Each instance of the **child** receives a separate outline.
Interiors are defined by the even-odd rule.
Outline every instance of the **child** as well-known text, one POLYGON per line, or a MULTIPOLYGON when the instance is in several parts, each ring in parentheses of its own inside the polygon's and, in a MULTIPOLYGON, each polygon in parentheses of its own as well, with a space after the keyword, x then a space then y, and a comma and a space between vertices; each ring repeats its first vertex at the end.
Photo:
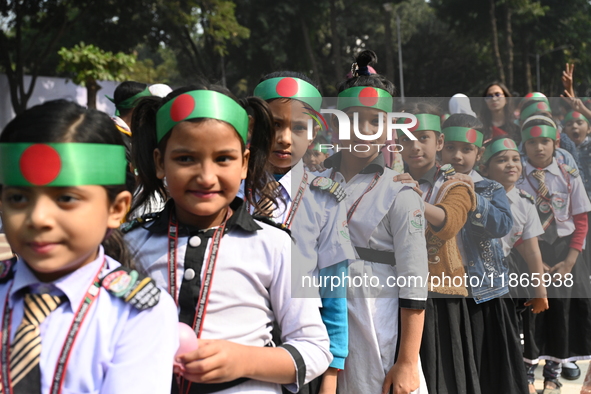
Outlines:
MULTIPOLYGON (((280 383, 296 393, 300 387, 325 371, 331 359, 326 329, 322 323, 315 299, 291 298, 290 239, 287 233, 269 224, 254 220, 245 209, 243 201, 236 197, 242 180, 247 177, 250 151, 246 149, 249 120, 246 110, 223 89, 203 86, 177 89, 159 103, 149 102, 140 103, 134 122, 134 152, 144 190, 149 193, 164 188, 163 179, 170 198, 162 212, 147 220, 132 222, 126 237, 140 266, 168 289, 178 303, 181 321, 192 326, 200 338, 199 349, 181 356, 179 360, 185 367, 179 387, 175 386, 173 392, 215 392, 226 393, 247 391, 281 393, 280 383), (271 329, 275 324, 280 328, 282 345, 275 349, 271 340, 271 329)), ((257 98, 248 98, 242 102, 253 111, 253 139, 270 135, 272 117, 265 103, 257 98)), ((268 151, 257 147, 270 147, 270 139, 253 145, 253 174, 263 174, 268 151)), ((259 192, 259 183, 253 182, 255 194, 259 192)))
POLYGON ((329 157, 328 149, 322 145, 329 145, 323 141, 321 142, 317 142, 312 145, 306 152, 303 158, 304 163, 307 169, 314 168, 314 169, 321 165, 325 159, 329 157))
POLYGON ((469 315, 465 298, 467 293, 465 285, 455 286, 434 282, 435 278, 439 279, 444 275, 453 278, 462 278, 465 274, 456 242, 456 236, 462 228, 470 212, 476 208, 476 198, 471 188, 463 182, 455 180, 447 180, 454 168, 442 168, 437 163, 437 153, 443 148, 444 140, 441 131, 441 119, 438 115, 436 109, 425 103, 418 103, 404 108, 405 112, 413 113, 417 118, 417 125, 410 129, 417 140, 412 140, 401 131, 398 131, 398 142, 403 148, 401 154, 405 164, 405 173, 395 177, 395 180, 416 182, 423 193, 422 197, 425 202, 425 217, 428 223, 426 239, 431 279, 425 319, 426 323, 421 348, 421 359, 429 392, 437 393, 443 392, 454 393, 480 393, 480 387, 475 363, 469 315))
MULTIPOLYGON (((427 258, 424 230, 424 206, 418 194, 409 187, 391 180, 397 173, 385 166, 384 157, 378 152, 378 144, 383 144, 388 136, 383 132, 368 149, 355 147, 364 145, 360 139, 341 141, 340 152, 325 160, 326 174, 343 186, 347 195, 344 202, 348 211, 347 217, 351 240, 360 258, 349 266, 351 282, 367 277, 376 277, 380 282, 360 287, 350 286, 348 296, 349 324, 349 353, 344 370, 338 375, 339 391, 346 394, 389 392, 408 393, 419 388, 425 389, 419 359, 419 352, 427 293, 427 258), (388 278, 407 278, 411 276, 419 278, 415 284, 396 286, 397 283, 387 282, 388 278)), ((386 114, 392 110, 392 95, 395 89, 393 83, 378 75, 359 76, 357 73, 339 86, 338 109, 346 113, 351 121, 358 118, 358 129, 365 135, 376 134, 380 123, 385 124, 386 114), (365 94, 376 99, 364 101, 365 94)), ((378 58, 372 51, 363 51, 357 58, 358 69, 363 69, 378 58)))
POLYGON ((587 194, 591 199, 591 137, 588 137, 591 131, 589 119, 581 113, 576 111, 570 111, 565 117, 563 121, 564 127, 563 131, 565 132, 576 145, 580 164, 581 176, 584 183, 587 194))
POLYGON ((547 359, 544 369, 544 390, 559 391, 561 384, 558 379, 560 372, 560 363, 588 357, 591 353, 591 344, 588 339, 589 335, 591 303, 588 298, 591 293, 588 268, 584 263, 581 254, 588 228, 587 212, 591 211, 591 204, 585 192, 583 183, 576 170, 564 164, 559 164, 555 157, 557 142, 557 130, 550 120, 536 117, 527 119, 522 128, 522 138, 527 159, 524 171, 524 178, 516 185, 534 196, 537 210, 545 232, 540 238, 539 245, 547 272, 552 275, 552 286, 548 287, 549 310, 543 314, 536 316, 532 323, 535 327, 524 327, 526 338, 526 348, 525 357, 529 365, 528 376, 533 377, 535 366, 534 362, 539 358, 547 359), (527 344, 535 340, 532 347, 527 344))
POLYGON ((125 256, 117 239, 117 229, 129 206, 131 195, 125 189, 125 149, 119 132, 106 114, 61 99, 33 107, 17 117, 6 126, 0 138, 0 183, 2 187, 2 217, 7 238, 20 259, 1 262, 0 267, 0 302, 3 306, 0 379, 4 393, 92 392, 97 393, 166 393, 170 392, 172 361, 179 342, 174 304, 169 295, 159 291, 151 280, 138 275, 137 271, 123 267, 110 256, 125 256))
POLYGON ((527 393, 527 380, 521 365, 521 348, 515 308, 511 300, 500 297, 508 293, 507 266, 499 239, 509 233, 513 225, 513 220, 508 200, 503 186, 496 182, 482 177, 473 169, 482 156, 483 135, 480 130, 483 126, 479 120, 472 116, 464 114, 456 114, 447 119, 443 126, 445 141, 442 153, 442 164, 452 164, 458 173, 452 177, 472 184, 477 198, 477 208, 471 212, 458 240, 458 244, 466 270, 471 298, 467 300, 470 316, 476 363, 479 373, 481 393, 527 393))
MULTIPOLYGON (((339 185, 328 178, 316 177, 304 169, 302 157, 309 146, 307 127, 311 112, 320 110, 321 94, 307 77, 299 73, 284 71, 267 74, 255 89, 254 94, 267 101, 273 113, 275 128, 274 145, 269 161, 277 180, 275 192, 283 197, 285 206, 273 206, 272 216, 291 230, 296 243, 297 259, 292 260, 293 267, 304 274, 315 274, 339 277, 347 272, 347 260, 355 258, 346 228, 346 213, 344 204, 339 204, 345 197, 345 193, 339 185)), ((347 305, 346 294, 339 295, 338 291, 331 294, 321 291, 323 296, 321 314, 328 331, 333 359, 321 382, 315 380, 305 389, 313 393, 320 389, 323 393, 336 392, 337 372, 344 368, 347 354, 347 305)), ((301 286, 301 281, 294 275, 298 284, 292 288, 292 293, 297 297, 301 286)), ((315 127, 313 138, 319 128, 315 127)))

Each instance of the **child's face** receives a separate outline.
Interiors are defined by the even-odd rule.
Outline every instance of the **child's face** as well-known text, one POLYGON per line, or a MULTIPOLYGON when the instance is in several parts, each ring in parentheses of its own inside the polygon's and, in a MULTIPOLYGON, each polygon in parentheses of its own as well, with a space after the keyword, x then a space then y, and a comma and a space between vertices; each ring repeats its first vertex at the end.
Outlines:
POLYGON ((534 166, 540 168, 544 168, 551 164, 556 144, 556 141, 550 138, 544 137, 536 137, 525 141, 524 145, 526 154, 530 163, 534 166))
POLYGON ((577 119, 575 120, 571 120, 566 123, 564 130, 569 137, 577 146, 584 141, 589 133, 590 129, 589 124, 585 121, 581 119, 577 119))
POLYGON ((71 187, 15 187, 5 186, 2 190, 2 219, 7 238, 14 252, 23 258, 35 274, 41 281, 48 282, 58 279, 93 261, 97 256, 99 246, 105 237, 108 229, 118 228, 129 207, 131 196, 129 192, 121 192, 111 204, 106 189, 101 186, 91 185, 71 187))
POLYGON ((358 158, 369 158, 377 154, 381 148, 377 146, 386 142, 387 135, 386 128, 386 113, 378 109, 367 107, 351 107, 344 110, 350 120, 350 133, 351 139, 339 141, 341 149, 346 154, 350 154, 358 158), (379 138, 372 140, 366 141, 358 138, 354 131, 354 114, 358 113, 358 119, 357 123, 359 133, 365 135, 376 135, 379 130, 380 121, 382 125, 382 133, 379 138), (349 146, 352 151, 349 152, 349 146))
POLYGON ((166 178, 169 193, 175 204, 177 216, 180 222, 205 228, 220 225, 224 218, 225 209, 234 199, 238 193, 241 181, 246 178, 249 151, 242 152, 240 137, 232 126, 222 121, 207 119, 197 123, 183 122, 176 125, 172 131, 163 154, 156 148, 154 155, 158 179, 166 178))
POLYGON ((467 142, 451 141, 445 141, 442 153, 442 164, 451 164, 458 173, 469 174, 472 170, 476 162, 481 158, 482 150, 475 145, 467 142))
POLYGON ((485 176, 502 184, 505 188, 513 186, 516 183, 520 176, 522 171, 521 157, 518 151, 507 150, 501 152, 490 159, 488 166, 483 172, 485 176))
POLYGON ((270 101, 269 106, 273 114, 275 127, 275 139, 269 161, 274 168, 274 173, 286 173, 296 164, 302 159, 310 143, 307 134, 307 126, 310 116, 306 114, 307 110, 304 109, 304 104, 298 100, 280 99, 270 101))
POLYGON ((319 151, 314 150, 310 152, 308 161, 310 165, 318 165, 322 163, 328 156, 327 154, 319 151))
POLYGON ((408 166, 411 171, 427 171, 435 165, 437 152, 442 150, 444 141, 442 133, 438 135, 433 131, 418 131, 413 133, 417 140, 412 140, 405 135, 399 138, 398 139, 398 143, 404 148, 401 152, 402 159, 408 166))

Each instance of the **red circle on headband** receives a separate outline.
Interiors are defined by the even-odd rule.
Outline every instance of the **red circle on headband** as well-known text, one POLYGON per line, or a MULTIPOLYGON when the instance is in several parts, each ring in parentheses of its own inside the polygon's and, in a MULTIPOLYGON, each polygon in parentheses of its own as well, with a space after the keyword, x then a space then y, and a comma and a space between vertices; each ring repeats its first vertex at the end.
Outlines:
POLYGON ((469 129, 466 133, 466 137, 468 141, 469 142, 473 144, 477 141, 477 136, 478 138, 477 131, 474 129, 469 129))
POLYGON ((362 89, 359 94, 359 100, 362 105, 367 106, 373 106, 377 104, 378 100, 378 93, 376 89, 372 87, 367 87, 363 89, 362 89))
POLYGON ((516 147, 515 142, 509 139, 505 139, 505 142, 504 140, 503 145, 507 148, 514 148, 516 147))
POLYGON ((542 102, 541 102, 537 104, 537 108, 541 110, 546 110, 548 109, 546 103, 542 102))
POLYGON ((19 166, 22 174, 25 179, 32 184, 38 186, 42 186, 54 181, 61 171, 61 159, 57 151, 53 148, 44 144, 36 144, 27 148, 23 153, 19 161, 19 166))
POLYGON ((195 107, 195 101, 193 97, 188 94, 183 94, 175 98, 170 110, 170 115, 171 119, 175 122, 179 122, 186 119, 193 111, 195 107))
POLYGON ((542 132, 542 128, 538 126, 533 126, 530 131, 530 135, 534 138, 541 136, 542 132))
MULTIPOLYGON (((409 131, 414 132, 418 129, 420 125, 420 122, 417 118, 417 122, 416 125, 411 128, 409 128, 409 131)), ((409 120, 409 124, 412 120, 411 119, 407 118, 409 120)))
POLYGON ((581 113, 575 111, 572 113, 572 117, 575 118, 580 118, 581 114, 581 113))
POLYGON ((278 82, 276 86, 276 91, 279 96, 286 97, 291 97, 297 94, 299 89, 298 82, 294 78, 286 77, 278 82))

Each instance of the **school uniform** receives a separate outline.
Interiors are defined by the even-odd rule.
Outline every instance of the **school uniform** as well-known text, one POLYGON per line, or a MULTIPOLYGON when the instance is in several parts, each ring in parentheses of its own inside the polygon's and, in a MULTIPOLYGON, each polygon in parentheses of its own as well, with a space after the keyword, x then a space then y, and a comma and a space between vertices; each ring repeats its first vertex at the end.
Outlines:
MULTIPOLYGON (((424 205, 418 194, 407 185, 392 180, 398 173, 386 167, 381 154, 359 173, 347 182, 339 171, 342 154, 338 153, 324 161, 324 165, 329 169, 322 175, 330 176, 344 188, 347 195, 345 202, 348 212, 351 241, 359 258, 349 265, 349 274, 352 284, 348 289, 349 353, 344 370, 339 373, 338 383, 340 392, 345 394, 380 392, 386 375, 394 364, 399 336, 399 308, 425 309, 427 295, 426 279, 428 274, 425 236, 424 205), (421 278, 415 284, 399 287, 393 282, 388 283, 388 278, 404 278, 408 281, 410 277, 421 278), (354 286, 364 277, 375 277, 380 282, 376 285, 354 286)), ((420 393, 426 393, 426 387, 419 362, 419 373, 421 377, 420 393)))
MULTIPOLYGON (((324 372, 331 361, 328 336, 320 317, 317 299, 291 298, 291 255, 292 241, 287 233, 271 225, 256 220, 246 211, 242 200, 238 198, 229 206, 234 212, 226 222, 225 230, 217 249, 217 259, 211 284, 209 298, 200 339, 222 339, 249 346, 273 346, 271 330, 275 324, 281 328, 282 347, 292 356, 297 373, 297 382, 286 386, 291 392, 297 392, 301 386, 324 372)), ((179 224, 176 249, 177 264, 174 270, 176 289, 173 293, 178 300, 179 320, 192 326, 195 320, 199 294, 208 264, 215 229, 199 229, 179 224)), ((161 286, 169 288, 169 220, 174 203, 171 199, 164 210, 147 222, 131 225, 125 236, 137 264, 161 286)), ((223 394, 240 392, 265 393, 281 393, 281 385, 245 379, 240 379, 224 384, 191 384, 191 392, 218 392, 223 394)))
MULTIPOLYGON (((176 311, 172 298, 163 291, 151 301, 158 303, 149 309, 139 310, 130 303, 114 295, 103 286, 99 288, 98 296, 90 307, 77 333, 69 358, 61 393, 169 393, 172 374, 172 360, 179 344, 176 311)), ((16 262, 13 279, 5 278, 0 285, 0 304, 4 306, 8 297, 8 308, 12 310, 10 329, 10 341, 14 341, 19 325, 23 319, 25 294, 29 293, 58 295, 63 302, 41 322, 39 327, 42 345, 39 365, 41 372, 41 393, 49 393, 60 354, 79 306, 91 287, 97 273, 104 279, 121 265, 104 254, 101 246, 98 257, 94 261, 51 283, 40 282, 22 259, 16 262)), ((27 374, 22 381, 29 379, 27 374)))
MULTIPOLYGON (((549 310, 539 315, 532 315, 530 311, 528 319, 524 319, 524 329, 526 336, 524 357, 528 363, 536 363, 539 358, 549 360, 558 363, 591 358, 591 336, 588 331, 591 326, 591 287, 589 283, 589 270, 583 259, 581 252, 572 270, 573 280, 572 286, 549 286, 547 289, 549 301, 549 310)), ((524 178, 517 186, 531 194, 536 200, 536 207, 542 221, 542 214, 552 211, 553 219, 539 239, 540 249, 544 263, 551 267, 564 260, 569 251, 575 230, 574 216, 591 211, 591 206, 582 181, 576 170, 559 163, 554 158, 551 164, 543 169, 545 176, 545 183, 549 191, 548 198, 537 202, 539 182, 534 176, 535 167, 527 162, 524 168, 524 178)), ((574 247, 585 247, 583 239, 574 247)))
MULTIPOLYGON (((465 297, 446 295, 442 296, 436 293, 429 292, 425 317, 425 324, 420 354, 427 386, 430 392, 453 394, 457 393, 480 394, 480 385, 478 373, 475 362, 474 349, 470 317, 465 297)), ((418 180, 424 201, 435 204, 442 186, 446 181, 443 173, 438 165, 435 165, 418 180)), ((445 242, 455 242, 459 238, 459 232, 464 222, 463 221, 455 226, 458 236, 445 242)), ((446 218, 446 226, 451 225, 459 218, 446 218)))

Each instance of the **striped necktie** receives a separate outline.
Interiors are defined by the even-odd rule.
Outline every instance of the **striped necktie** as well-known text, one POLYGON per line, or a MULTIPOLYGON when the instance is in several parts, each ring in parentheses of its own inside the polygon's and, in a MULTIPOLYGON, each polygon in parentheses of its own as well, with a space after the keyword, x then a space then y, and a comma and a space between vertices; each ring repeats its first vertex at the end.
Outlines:
POLYGON ((39 365, 41 350, 41 340, 39 327, 49 314, 57 308, 66 298, 47 294, 29 294, 25 294, 24 307, 24 315, 21 323, 13 339, 10 351, 10 375, 14 394, 40 392, 41 380, 39 365))

